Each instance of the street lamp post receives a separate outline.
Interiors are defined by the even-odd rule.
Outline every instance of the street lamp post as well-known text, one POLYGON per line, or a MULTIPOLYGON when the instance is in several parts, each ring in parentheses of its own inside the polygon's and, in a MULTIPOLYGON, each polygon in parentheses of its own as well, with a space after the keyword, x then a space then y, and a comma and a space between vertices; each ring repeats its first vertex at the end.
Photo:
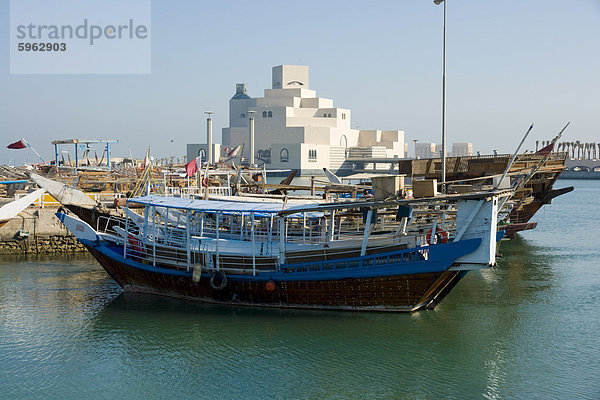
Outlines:
POLYGON ((443 80, 442 95, 443 96, 442 103, 442 165, 441 170, 442 192, 445 193, 446 191, 446 187, 445 183, 446 179, 446 109, 446 6, 447 0, 433 0, 436 5, 443 3, 443 67, 442 76, 443 80))
POLYGON ((413 139, 414 145, 414 159, 416 160, 418 158, 417 155, 417 143, 418 139, 413 139))
POLYGON ((214 112, 210 111, 204 112, 207 116, 207 148, 208 146, 207 153, 207 164, 212 164, 213 162, 213 156, 212 135, 212 114, 214 114, 214 112))
POLYGON ((250 166, 253 166, 255 162, 254 153, 255 140, 254 135, 255 135, 254 130, 254 117, 255 111, 248 111, 249 119, 249 135, 250 153, 249 162, 250 166))

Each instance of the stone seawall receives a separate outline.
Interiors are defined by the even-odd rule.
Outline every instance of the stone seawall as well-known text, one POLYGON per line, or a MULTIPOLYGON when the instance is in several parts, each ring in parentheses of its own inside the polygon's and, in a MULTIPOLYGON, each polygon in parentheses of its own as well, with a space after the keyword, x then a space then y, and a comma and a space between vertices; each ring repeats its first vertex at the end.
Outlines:
POLYGON ((29 237, 21 239, 6 240, 0 241, 0 255, 21 254, 45 254, 81 252, 87 249, 77 241, 74 236, 67 236, 55 235, 53 236, 43 236, 29 237))
POLYGON ((41 209, 41 208, 30 207, 22 212, 16 217, 0 228, 0 255, 19 254, 44 254, 81 252, 86 250, 84 246, 78 243, 74 236, 68 232, 55 215, 56 209, 48 208, 41 209))

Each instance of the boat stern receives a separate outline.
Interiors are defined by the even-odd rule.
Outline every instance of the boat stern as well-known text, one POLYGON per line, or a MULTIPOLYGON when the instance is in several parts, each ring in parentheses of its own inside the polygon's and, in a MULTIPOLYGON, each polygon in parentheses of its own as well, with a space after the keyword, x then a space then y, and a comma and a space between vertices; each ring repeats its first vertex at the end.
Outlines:
POLYGON ((497 221, 499 197, 494 195, 487 198, 476 200, 467 199, 458 201, 457 210, 457 217, 456 221, 457 233, 455 240, 460 240, 476 238, 481 238, 482 241, 480 245, 474 252, 458 258, 451 270, 463 270, 480 269, 490 267, 496 265, 497 227, 497 221))

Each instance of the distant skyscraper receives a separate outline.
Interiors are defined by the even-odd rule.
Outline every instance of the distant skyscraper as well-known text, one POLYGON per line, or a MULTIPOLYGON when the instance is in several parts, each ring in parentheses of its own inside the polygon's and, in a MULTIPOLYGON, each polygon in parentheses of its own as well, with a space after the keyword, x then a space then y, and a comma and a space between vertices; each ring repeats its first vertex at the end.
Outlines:
MULTIPOLYGON (((440 156, 436 150, 438 147, 435 143, 421 142, 416 142, 416 148, 417 158, 425 159, 430 158, 436 158, 440 156)), ((441 149, 441 145, 439 148, 441 149)))
POLYGON ((453 143, 452 148, 452 156, 455 157, 472 156, 473 154, 473 148, 472 143, 453 143))

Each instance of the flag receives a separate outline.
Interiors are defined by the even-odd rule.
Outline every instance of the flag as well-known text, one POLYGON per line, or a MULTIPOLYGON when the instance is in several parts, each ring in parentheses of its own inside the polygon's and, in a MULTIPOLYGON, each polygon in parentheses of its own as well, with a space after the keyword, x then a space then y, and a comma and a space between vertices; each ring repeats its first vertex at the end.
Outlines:
POLYGON ((200 156, 198 156, 186 164, 186 168, 187 176, 191 177, 195 175, 199 169, 199 165, 197 165, 201 162, 200 160, 200 156))
POLYGON ((9 149, 23 149, 27 147, 27 146, 26 142, 22 139, 18 141, 10 144, 6 147, 9 149))
POLYGON ((553 142, 539 150, 540 151, 535 152, 535 155, 546 156, 552 152, 554 147, 555 142, 553 140, 553 142))
POLYGON ((340 179, 332 172, 327 169, 328 168, 323 168, 323 170, 331 183, 340 184, 342 183, 340 179))
POLYGON ((142 165, 142 169, 145 169, 150 163, 150 147, 149 145, 142 165))
POLYGON ((242 145, 239 145, 233 148, 228 148, 227 151, 227 157, 235 157, 239 154, 242 147, 242 145))

